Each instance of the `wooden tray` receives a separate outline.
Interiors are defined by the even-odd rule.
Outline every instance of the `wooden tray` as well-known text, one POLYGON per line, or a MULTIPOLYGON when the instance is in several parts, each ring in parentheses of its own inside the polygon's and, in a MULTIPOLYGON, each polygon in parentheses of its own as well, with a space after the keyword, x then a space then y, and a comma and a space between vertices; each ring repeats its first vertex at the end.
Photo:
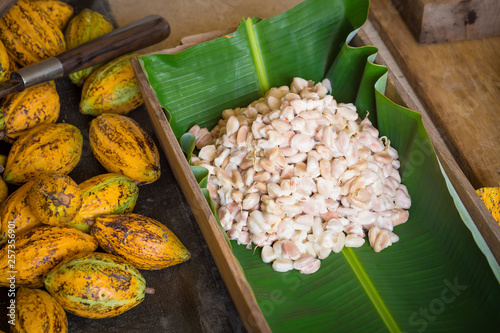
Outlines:
MULTIPOLYGON (((204 197, 181 148, 156 97, 155 92, 149 84, 137 58, 133 58, 132 63, 157 137, 175 176, 192 210, 194 216, 206 241, 223 279, 235 304, 247 330, 252 331, 270 332, 270 329, 259 307, 251 289, 245 277, 204 197)), ((401 82, 394 75, 389 74, 386 95, 397 103, 408 107, 421 113, 426 127, 444 170, 458 193, 498 261, 500 262, 500 231, 491 215, 477 196, 469 182, 458 166, 424 110, 420 109, 413 96, 403 89, 401 82)), ((193 45, 204 42, 234 31, 234 28, 227 31, 221 31, 186 37, 181 41, 182 45, 175 48, 160 51, 154 53, 171 54, 177 53, 193 45)), ((354 46, 373 45, 362 28, 353 42, 354 46)), ((377 63, 384 65, 387 63, 382 59, 378 59, 377 63)))

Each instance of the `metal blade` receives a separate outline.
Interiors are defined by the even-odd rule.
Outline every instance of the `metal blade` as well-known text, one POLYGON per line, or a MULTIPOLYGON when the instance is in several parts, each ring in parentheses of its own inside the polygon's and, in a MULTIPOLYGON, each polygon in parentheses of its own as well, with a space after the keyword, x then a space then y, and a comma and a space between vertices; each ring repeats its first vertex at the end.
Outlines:
POLYGON ((0 82, 0 98, 2 98, 12 93, 19 92, 24 90, 24 83, 18 80, 11 79, 6 81, 0 82))

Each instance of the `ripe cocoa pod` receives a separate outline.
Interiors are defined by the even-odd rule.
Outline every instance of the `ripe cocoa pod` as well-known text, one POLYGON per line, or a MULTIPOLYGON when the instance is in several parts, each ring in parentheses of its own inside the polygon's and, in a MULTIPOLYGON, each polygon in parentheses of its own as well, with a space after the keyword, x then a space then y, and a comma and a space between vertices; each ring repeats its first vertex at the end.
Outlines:
POLYGON ((55 124, 42 124, 33 128, 28 131, 14 142, 9 153, 3 177, 6 182, 12 184, 19 185, 37 177, 43 173, 60 173, 67 174, 72 171, 81 158, 83 139, 79 129, 73 125, 65 123, 57 123, 55 124))
POLYGON ((82 205, 77 215, 67 224, 84 232, 89 233, 95 217, 105 214, 119 214, 132 212, 135 207, 139 192, 137 185, 131 178, 117 173, 108 173, 93 177, 79 184, 82 194, 82 205))
MULTIPOLYGON (((71 49, 84 43, 99 37, 112 31, 113 29, 113 25, 107 17, 97 12, 87 8, 85 8, 69 22, 64 34, 66 43, 68 49, 71 49)), ((69 76, 72 82, 78 86, 82 86, 87 78, 91 75, 94 70, 101 65, 96 65, 70 74, 69 76)))
POLYGON ((10 65, 11 61, 7 51, 2 41, 0 39, 0 81, 2 81, 7 80, 10 76, 10 65))
POLYGON ((60 109, 60 99, 54 81, 50 81, 26 89, 21 92, 8 95, 0 104, 0 139, 3 138, 7 143, 12 143, 26 131, 42 123, 55 123, 59 117, 60 109))
POLYGON ((109 253, 117 255, 129 261, 137 268, 147 270, 157 270, 172 266, 186 261, 190 258, 190 254, 175 234, 164 225, 154 219, 138 214, 119 214, 117 215, 103 215, 96 218, 91 230, 91 234, 95 236, 101 248, 109 253))
POLYGON ((32 212, 42 223, 52 225, 65 225, 74 218, 80 209, 82 202, 82 193, 78 184, 70 177, 64 174, 56 173, 42 175, 35 180, 29 192, 27 200, 32 212))
POLYGON ((74 10, 72 6, 64 2, 55 0, 46 1, 42 1, 32 1, 33 4, 42 9, 61 31, 64 31, 64 29, 71 18, 73 16, 74 10))
POLYGON ((0 250, 0 286, 9 286, 11 282, 7 279, 10 277, 9 271, 17 271, 15 282, 16 286, 24 286, 34 288, 38 288, 43 286, 43 278, 55 267, 65 259, 70 258, 77 254, 92 252, 97 249, 98 244, 95 238, 74 228, 44 225, 40 225, 16 236, 15 241, 15 267, 12 267, 12 262, 9 257, 9 244, 0 250))
POLYGON ((68 332, 68 322, 66 314, 61 305, 47 292, 43 290, 26 288, 22 287, 17 292, 15 299, 15 325, 11 325, 11 333, 64 333, 68 332))
POLYGON ((8 242, 9 238, 11 239, 20 234, 36 226, 41 225, 41 221, 32 213, 27 201, 28 194, 34 181, 30 181, 16 190, 9 196, 7 198, 0 207, 0 221, 1 225, 0 232, 0 246, 8 242))
POLYGON ((144 102, 132 66, 130 62, 130 58, 138 54, 128 54, 115 59, 103 65, 95 70, 88 78, 83 85, 80 103, 80 112, 84 114, 92 115, 96 116, 105 113, 112 113, 124 115, 138 107, 144 102))
POLYGON ((4 44, 10 56, 23 67, 33 64, 57 55, 65 51, 66 47, 63 33, 41 8, 38 7, 28 0, 19 0, 0 20, 0 38, 4 44))
POLYGON ((8 196, 8 187, 4 180, 1 177, 0 180, 0 204, 3 203, 8 196))
POLYGON ((89 142, 94 155, 101 164, 105 167, 108 172, 123 174, 140 183, 138 184, 147 184, 156 181, 160 176, 160 162, 158 149, 152 139, 139 125, 139 124, 129 117, 115 114, 103 114, 98 116, 91 121, 89 133, 89 142))
POLYGON ((63 262, 50 272, 44 279, 45 288, 62 306, 68 312, 87 318, 107 318, 119 315, 140 304, 144 299, 146 291, 145 279, 137 269, 129 262, 119 257, 110 254, 95 252, 91 253, 78 255, 63 262))

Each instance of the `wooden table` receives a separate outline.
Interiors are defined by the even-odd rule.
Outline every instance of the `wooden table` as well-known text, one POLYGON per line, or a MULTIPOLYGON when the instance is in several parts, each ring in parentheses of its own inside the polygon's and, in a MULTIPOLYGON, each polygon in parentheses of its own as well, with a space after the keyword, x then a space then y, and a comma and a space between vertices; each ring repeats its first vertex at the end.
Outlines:
POLYGON ((426 45, 418 44, 415 39, 390 0, 372 0, 369 17, 387 47, 426 109, 455 158, 474 188, 500 185, 500 36, 474 40, 426 45))
MULTIPOLYGON (((361 36, 369 40, 380 49, 380 54, 390 54, 383 58, 393 78, 409 92, 407 103, 412 108, 423 110, 428 114, 441 141, 453 154, 444 156, 452 165, 460 165, 463 172, 455 181, 467 181, 475 187, 499 185, 500 181, 500 134, 496 120, 500 117, 500 38, 423 46, 416 43, 411 34, 389 0, 372 0, 370 19, 360 32, 361 36)), ((171 276, 170 284, 159 289, 163 290, 155 299, 167 299, 168 288, 185 288, 184 292, 191 295, 192 304, 176 304, 174 300, 169 300, 172 311, 159 317, 151 317, 156 304, 153 299, 127 314, 130 318, 141 313, 145 316, 138 319, 135 327, 121 327, 118 319, 114 325, 108 325, 106 331, 127 332, 142 332, 147 330, 147 321, 160 321, 162 327, 167 328, 175 316, 186 325, 177 329, 188 332, 208 331, 213 332, 244 331, 241 321, 223 283, 179 187, 169 168, 165 165, 164 184, 170 188, 169 198, 163 205, 171 206, 173 231, 190 235, 186 241, 194 255, 192 261, 183 268, 179 266, 176 272, 153 272, 147 277, 154 281, 164 274, 171 276), (188 279, 198 281, 191 289, 186 287, 188 279), (199 274, 195 276, 182 275, 181 272, 199 274)), ((108 0, 107 4, 117 24, 122 26, 144 16, 155 14, 162 15, 170 23, 172 32, 169 39, 143 51, 148 52, 177 46, 184 36, 236 27, 242 18, 252 17, 269 18, 289 9, 303 0, 182 0, 143 0, 139 2, 127 0, 108 0)), ((74 331, 103 331, 105 321, 93 321, 89 327, 83 319, 72 316, 74 331)), ((151 200, 145 198, 137 207, 151 217, 161 219, 160 214, 151 207, 151 200)), ((145 113, 132 115, 138 119, 146 117, 145 113)), ((494 230, 492 238, 499 237, 499 233, 494 230)))

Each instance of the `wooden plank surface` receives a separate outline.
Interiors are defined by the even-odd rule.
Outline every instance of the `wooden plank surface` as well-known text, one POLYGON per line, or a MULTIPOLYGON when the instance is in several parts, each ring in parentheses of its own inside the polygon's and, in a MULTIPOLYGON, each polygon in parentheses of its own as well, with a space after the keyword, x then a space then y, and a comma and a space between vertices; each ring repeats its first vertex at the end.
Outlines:
POLYGON ((434 43, 482 38, 500 35, 500 2, 495 0, 393 0, 392 1, 398 10, 415 37, 421 43, 434 43))
POLYGON ((500 182, 500 128, 499 124, 500 112, 500 37, 440 44, 422 45, 417 42, 390 0, 372 0, 369 17, 393 56, 419 97, 443 139, 474 188, 486 186, 498 186, 500 182))

